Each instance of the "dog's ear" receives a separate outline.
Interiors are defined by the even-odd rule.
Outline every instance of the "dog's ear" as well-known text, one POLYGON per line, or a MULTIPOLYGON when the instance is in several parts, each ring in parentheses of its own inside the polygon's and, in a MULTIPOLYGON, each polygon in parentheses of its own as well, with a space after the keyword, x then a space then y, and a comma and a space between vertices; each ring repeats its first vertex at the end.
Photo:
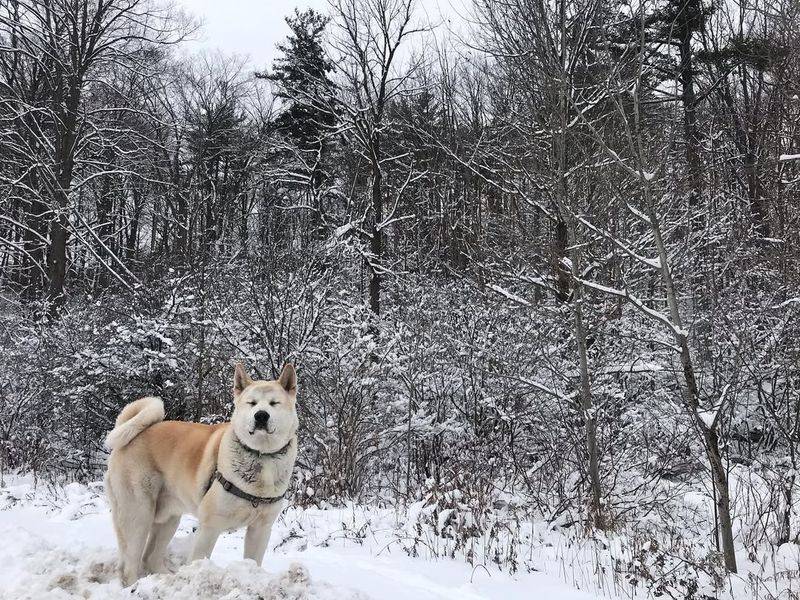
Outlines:
POLYGON ((252 383, 252 380, 246 372, 243 365, 240 363, 236 363, 233 382, 233 388, 234 396, 238 396, 246 387, 252 383))
POLYGON ((283 368, 280 376, 278 380, 283 389, 290 393, 296 392, 297 384, 296 371, 292 363, 286 363, 283 368))

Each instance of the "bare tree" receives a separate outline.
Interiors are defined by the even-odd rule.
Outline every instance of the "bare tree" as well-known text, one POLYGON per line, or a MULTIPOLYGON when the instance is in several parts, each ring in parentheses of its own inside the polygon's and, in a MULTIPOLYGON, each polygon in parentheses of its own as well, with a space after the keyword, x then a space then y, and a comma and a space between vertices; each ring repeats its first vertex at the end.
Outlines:
POLYGON ((543 196, 547 202, 529 201, 531 206, 552 222, 552 258, 553 280, 550 286, 558 300, 570 304, 578 362, 580 408, 585 426, 585 446, 590 494, 589 510, 594 526, 604 528, 607 520, 604 514, 599 452, 597 442, 597 417, 592 392, 582 280, 582 245, 575 215, 580 213, 589 198, 582 196, 577 174, 587 175, 583 169, 591 160, 591 150, 580 141, 578 129, 583 126, 574 111, 575 98, 590 93, 595 87, 591 64, 592 44, 598 35, 593 25, 599 14, 596 2, 572 4, 561 2, 552 6, 526 0, 506 3, 483 2, 478 4, 480 17, 487 23, 490 38, 488 48, 509 71, 508 78, 515 78, 521 109, 526 118, 509 120, 515 135, 530 141, 537 141, 545 151, 544 158, 533 158, 523 153, 522 171, 530 179, 522 197, 543 196))
MULTIPOLYGON (((9 0, 0 6, 0 25, 4 41, 2 52, 3 115, 15 125, 3 131, 14 149, 20 181, 36 180, 36 191, 30 201, 33 220, 49 223, 45 265, 38 265, 46 273, 46 296, 54 312, 63 301, 68 264, 68 243, 71 227, 72 197, 85 182, 115 167, 89 158, 89 148, 102 134, 97 120, 115 109, 109 106, 89 107, 87 95, 92 87, 105 85, 97 76, 113 65, 147 72, 147 47, 177 42, 186 30, 179 20, 169 20, 170 13, 143 0, 101 0, 92 4, 76 0, 9 0), (82 177, 76 184, 76 174, 82 177)), ((35 225, 27 230, 33 238, 41 239, 45 232, 35 225)), ((27 253, 29 260, 38 260, 36 253, 27 253)), ((34 186, 25 186, 30 193, 34 186)))
MULTIPOLYGON (((634 217, 646 226, 646 236, 632 242, 595 226, 588 218, 579 218, 582 225, 633 261, 637 268, 654 269, 661 277, 667 310, 666 314, 650 307, 626 287, 619 289, 582 277, 577 277, 583 285, 595 291, 625 299, 654 325, 665 328, 673 338, 672 350, 678 355, 682 386, 683 404, 692 421, 708 459, 715 491, 718 523, 726 569, 730 572, 737 572, 733 535, 730 494, 727 471, 720 442, 719 428, 727 399, 724 389, 716 395, 712 393, 712 405, 704 404, 690 344, 689 332, 681 315, 679 295, 674 276, 673 259, 668 251, 656 194, 656 182, 666 171, 664 157, 667 153, 664 148, 659 151, 652 136, 648 137, 642 108, 645 65, 640 53, 633 60, 632 80, 626 78, 622 60, 610 74, 607 88, 625 131, 623 155, 612 148, 601 133, 599 124, 589 119, 586 107, 593 105, 594 101, 586 98, 573 102, 574 109, 609 159, 626 173, 638 186, 640 208, 628 204, 628 208, 634 217), (639 248, 649 246, 656 252, 656 258, 648 258, 639 248), (625 102, 630 97, 630 106, 625 102)), ((644 47, 645 37, 642 33, 639 44, 644 47)))
POLYGON ((384 231, 396 215, 391 211, 387 216, 384 211, 387 200, 384 178, 387 164, 398 158, 385 155, 383 149, 390 124, 388 110, 391 103, 402 93, 412 68, 404 65, 409 57, 401 54, 408 38, 424 30, 413 23, 414 0, 336 0, 332 5, 336 34, 333 40, 335 73, 341 80, 340 86, 341 94, 336 111, 341 111, 342 133, 370 167, 370 176, 367 236, 369 240, 369 252, 365 257, 370 273, 369 288, 369 307, 376 317, 380 314, 381 296, 381 278, 386 269, 383 264, 384 244, 384 231))

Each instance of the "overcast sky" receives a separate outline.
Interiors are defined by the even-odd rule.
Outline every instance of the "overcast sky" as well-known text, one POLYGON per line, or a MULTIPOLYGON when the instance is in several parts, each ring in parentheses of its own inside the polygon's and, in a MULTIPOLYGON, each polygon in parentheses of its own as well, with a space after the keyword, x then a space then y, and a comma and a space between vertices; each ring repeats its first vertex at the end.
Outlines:
MULTIPOLYGON (((204 26, 197 35, 198 39, 189 45, 188 50, 198 49, 219 50, 227 54, 248 55, 254 67, 270 65, 274 57, 276 44, 284 39, 289 31, 284 19, 297 7, 303 9, 310 7, 326 13, 329 5, 327 0, 176 0, 186 11, 203 20, 204 26)), ((437 23, 442 21, 442 15, 452 16, 452 3, 462 4, 465 0, 417 0, 420 17, 437 23)))

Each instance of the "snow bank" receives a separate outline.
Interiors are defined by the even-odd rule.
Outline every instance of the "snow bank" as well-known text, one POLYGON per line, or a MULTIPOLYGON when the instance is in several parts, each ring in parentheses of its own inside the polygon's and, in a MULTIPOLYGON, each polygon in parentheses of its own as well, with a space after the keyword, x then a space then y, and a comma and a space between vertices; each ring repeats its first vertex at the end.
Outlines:
MULTIPOLYGON (((358 591, 313 580, 306 566, 299 562, 288 562, 284 568, 272 573, 256 565, 253 561, 232 559, 229 545, 223 539, 217 554, 223 559, 222 564, 208 560, 185 564, 191 544, 193 522, 184 523, 170 546, 167 562, 170 573, 148 575, 129 588, 122 588, 118 577, 116 553, 109 515, 100 484, 85 486, 73 483, 61 488, 50 489, 36 488, 26 479, 0 489, 0 537, 6 542, 0 546, 0 598, 26 600, 108 599, 185 600, 366 600, 369 596, 358 591)), ((241 544, 236 553, 241 556, 241 544)))

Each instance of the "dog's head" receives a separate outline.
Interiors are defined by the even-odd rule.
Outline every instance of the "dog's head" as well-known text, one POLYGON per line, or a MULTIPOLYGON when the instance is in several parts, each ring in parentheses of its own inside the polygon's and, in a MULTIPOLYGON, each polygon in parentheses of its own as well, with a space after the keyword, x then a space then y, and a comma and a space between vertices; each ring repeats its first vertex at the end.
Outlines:
POLYGON ((231 421, 235 432, 241 441, 255 449, 265 452, 275 451, 283 447, 296 433, 298 426, 296 406, 297 380, 293 364, 286 364, 277 380, 265 381, 252 381, 241 364, 236 364, 233 386, 234 398, 234 410, 231 421))

